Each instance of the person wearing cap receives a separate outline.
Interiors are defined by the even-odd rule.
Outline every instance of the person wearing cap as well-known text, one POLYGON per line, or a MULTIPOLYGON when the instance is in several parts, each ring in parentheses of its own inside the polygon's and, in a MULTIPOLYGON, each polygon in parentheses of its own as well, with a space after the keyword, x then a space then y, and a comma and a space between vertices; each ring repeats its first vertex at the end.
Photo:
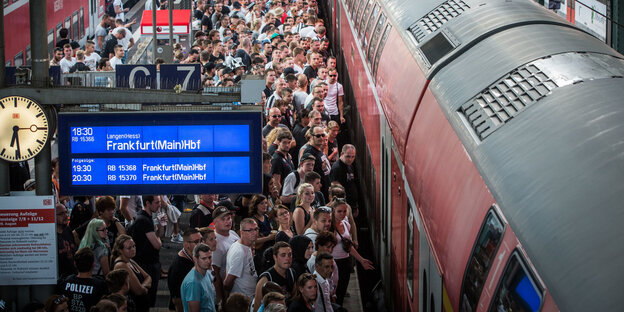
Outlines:
POLYGON ((296 196, 296 191, 299 185, 304 179, 306 173, 313 171, 315 161, 315 157, 308 153, 304 153, 299 162, 299 168, 286 176, 283 182, 283 186, 282 191, 280 198, 283 203, 288 204, 292 203, 296 196))
POLYGON ((253 259, 253 247, 258 237, 259 229, 255 220, 251 218, 244 218, 240 224, 240 230, 241 236, 239 240, 232 244, 228 251, 226 263, 227 273, 224 282, 224 286, 225 290, 234 293, 241 293, 252 299, 254 298, 256 285, 258 277, 253 259))
POLYGON ((215 230, 215 234, 217 242, 217 247, 213 254, 213 266, 215 267, 215 271, 224 279, 226 275, 226 270, 227 254, 232 244, 240 239, 239 235, 235 231, 231 230, 232 226, 232 212, 224 206, 218 206, 213 212, 213 217, 215 230))

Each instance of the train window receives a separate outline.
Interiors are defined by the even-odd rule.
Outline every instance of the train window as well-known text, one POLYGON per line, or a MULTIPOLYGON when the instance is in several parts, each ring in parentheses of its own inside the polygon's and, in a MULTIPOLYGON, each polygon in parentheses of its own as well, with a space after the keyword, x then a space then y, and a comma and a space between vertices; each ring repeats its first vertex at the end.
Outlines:
POLYGON ((373 73, 376 79, 378 65, 380 58, 381 54, 383 50, 388 37, 389 37, 390 31, 392 27, 390 23, 389 22, 384 31, 384 33, 382 37, 376 52, 375 59, 375 61, 373 65, 373 73))
POLYGON ((73 13, 72 20, 72 37, 73 41, 79 41, 80 39, 79 20, 78 15, 78 11, 77 11, 73 13))
POLYGON ((441 31, 432 38, 423 44, 420 48, 426 60, 431 66, 455 48, 445 35, 441 31))
POLYGON ((411 204, 408 200, 408 204, 407 233, 407 256, 406 275, 406 279, 408 290, 410 294, 410 299, 412 299, 414 295, 414 289, 413 285, 414 279, 414 217, 411 204))
POLYGON ((353 20, 355 26, 357 27, 357 24, 360 19, 363 12, 364 7, 368 4, 368 0, 360 0, 360 2, 357 9, 357 12, 354 19, 353 20))
POLYGON ((56 38, 55 43, 58 39, 59 41, 60 35, 60 30, 63 26, 62 22, 61 24, 60 22, 58 25, 57 23, 56 30, 56 38))
POLYGON ((25 66, 30 66, 31 64, 31 49, 30 45, 28 45, 25 50, 26 58, 25 66))
POLYGON ((85 35, 84 31, 85 33, 84 13, 84 9, 82 6, 79 11, 79 38, 81 38, 85 35))
POLYGON ((375 4, 375 6, 372 12, 371 16, 368 20, 368 22, 366 28, 362 31, 364 31, 362 42, 363 42, 363 47, 367 47, 369 42, 368 39, 370 39, 370 34, 373 26, 377 20, 380 10, 379 4, 375 4))
POLYGON ((3 6, 6 7, 10 4, 10 0, 4 0, 4 2, 3 6))
POLYGON ((357 9, 359 5, 361 0, 353 0, 351 5, 349 8, 349 14, 352 20, 354 21, 355 14, 357 13, 357 9))
POLYGON ((372 7, 372 1, 369 1, 365 8, 364 12, 359 20, 358 21, 357 27, 358 33, 361 37, 363 30, 363 25, 365 25, 367 20, 368 20, 372 7))
POLYGON ((371 67, 373 64, 374 57, 375 53, 375 49, 381 37, 382 28, 386 22, 386 18, 384 14, 382 13, 378 21, 372 36, 368 50, 368 62, 371 67))
POLYGON ((539 311, 543 300, 543 288, 536 283, 532 273, 528 269, 518 252, 514 252, 511 256, 506 268, 503 274, 495 296, 489 311, 530 311, 534 312, 539 311))
POLYGON ((20 51, 14 58, 14 65, 15 67, 19 67, 23 65, 23 51, 20 51))
POLYGON ((466 270, 462 286, 462 290, 460 311, 475 311, 480 297, 483 286, 488 274, 503 236, 505 226, 496 214, 493 209, 490 209, 482 225, 470 257, 466 270))
POLYGON ((71 16, 70 16, 65 19, 63 27, 68 29, 69 33, 69 34, 68 38, 72 38, 71 31, 71 16))
POLYGON ((52 55, 55 45, 54 40, 54 29, 51 29, 48 33, 47 37, 48 45, 49 55, 52 55))

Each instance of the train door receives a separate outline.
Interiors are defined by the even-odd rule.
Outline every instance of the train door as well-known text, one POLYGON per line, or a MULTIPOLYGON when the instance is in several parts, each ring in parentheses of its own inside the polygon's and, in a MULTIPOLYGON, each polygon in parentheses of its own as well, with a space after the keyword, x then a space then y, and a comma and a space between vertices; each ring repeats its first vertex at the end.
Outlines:
POLYGON ((419 312, 442 312, 442 280, 428 240, 425 232, 420 232, 425 235, 420 235, 419 256, 419 272, 420 276, 419 291, 419 312))
POLYGON ((390 211, 391 203, 391 181, 390 177, 392 169, 391 166, 391 157, 392 135, 386 119, 382 114, 381 117, 381 177, 380 200, 379 222, 381 235, 379 253, 379 259, 383 278, 387 281, 391 281, 390 269, 391 263, 389 262, 390 250, 392 242, 389 234, 389 230, 391 222, 391 215, 390 211))
POLYGON ((406 293, 404 301, 406 301, 405 306, 408 307, 404 310, 414 311, 418 311, 419 296, 419 278, 420 274, 419 269, 419 252, 420 234, 422 231, 422 223, 419 216, 417 208, 407 181, 405 181, 404 190, 405 196, 407 199, 407 205, 406 230, 404 235, 406 236, 406 253, 404 258, 406 263, 405 276, 406 276, 405 281, 406 293))
MULTIPOLYGON (((100 5, 99 7, 100 1, 98 0, 89 0, 88 21, 89 19, 88 25, 88 29, 87 33, 89 34, 93 34, 95 33, 95 29, 100 22, 100 13, 99 15, 100 5)), ((103 6, 102 8, 102 12, 104 10, 103 6)))
POLYGON ((407 206, 406 197, 403 189, 404 185, 402 172, 403 172, 402 164, 398 155, 395 149, 391 147, 391 192, 389 195, 392 205, 390 210, 391 218, 394 222, 390 223, 391 251, 391 272, 393 279, 393 291, 395 307, 402 311, 407 310, 405 298, 406 294, 406 287, 405 283, 406 277, 406 264, 405 262, 407 242, 407 238, 405 234, 407 230, 407 225, 405 221, 408 215, 406 207, 407 206))

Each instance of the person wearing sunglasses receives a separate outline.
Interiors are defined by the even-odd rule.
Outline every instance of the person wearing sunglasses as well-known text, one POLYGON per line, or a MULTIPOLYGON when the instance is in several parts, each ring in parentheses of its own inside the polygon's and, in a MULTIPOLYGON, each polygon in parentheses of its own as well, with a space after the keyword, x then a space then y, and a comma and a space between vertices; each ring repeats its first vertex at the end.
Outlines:
POLYGON ((262 135, 266 138, 267 136, 274 128, 279 127, 287 128, 287 126, 280 123, 282 116, 281 112, 278 107, 274 107, 269 110, 268 119, 268 121, 262 131, 262 135))
POLYGON ((125 235, 120 235, 115 242, 112 252, 111 258, 113 263, 112 266, 114 270, 121 269, 126 270, 129 274, 129 296, 136 305, 136 311, 149 311, 149 298, 148 294, 149 290, 152 286, 152 278, 141 266, 132 259, 136 256, 136 245, 132 237, 125 235))
POLYGON ((177 254, 168 270, 168 275, 167 282, 170 293, 170 308, 173 303, 175 310, 179 312, 183 311, 183 307, 181 299, 180 287, 185 277, 194 265, 192 253, 195 246, 201 242, 202 236, 200 232, 195 228, 189 228, 183 232, 183 247, 177 254))
POLYGON ((328 167, 329 162, 326 155, 322 151, 322 146, 326 138, 326 134, 323 128, 319 126, 313 126, 310 130, 311 139, 309 143, 304 152, 312 155, 316 158, 314 168, 314 172, 318 173, 321 177, 321 182, 322 184, 321 191, 326 199, 327 197, 327 192, 329 184, 329 178, 328 176, 331 169, 332 168, 328 167))
POLYGON ((314 275, 309 273, 305 273, 300 275, 297 281, 295 289, 293 291, 293 298, 288 308, 288 312, 310 312, 314 311, 314 304, 316 300, 317 294, 317 282, 314 275))
POLYGON ((107 240, 108 238, 108 230, 103 219, 92 219, 88 224, 84 235, 78 248, 88 247, 93 251, 95 258, 93 269, 93 274, 96 275, 105 276, 110 270, 108 261, 109 249, 107 240))
POLYGON ((240 239, 231 245, 227 253, 226 268, 226 277, 224 281, 224 289, 232 293, 241 293, 252 299, 254 298, 256 285, 258 277, 255 267, 252 249, 258 237, 258 226, 255 220, 251 218, 246 218, 241 221, 240 226, 240 239))
POLYGON ((45 312, 68 312, 68 298, 63 295, 60 295, 54 294, 47 299, 45 303, 45 309, 44 307, 45 312))
POLYGON ((336 68, 329 68, 326 83, 327 81, 328 89, 327 95, 324 100, 324 104, 327 111, 331 119, 341 124, 342 124, 346 121, 344 117, 344 90, 342 85, 337 81, 338 75, 336 68))

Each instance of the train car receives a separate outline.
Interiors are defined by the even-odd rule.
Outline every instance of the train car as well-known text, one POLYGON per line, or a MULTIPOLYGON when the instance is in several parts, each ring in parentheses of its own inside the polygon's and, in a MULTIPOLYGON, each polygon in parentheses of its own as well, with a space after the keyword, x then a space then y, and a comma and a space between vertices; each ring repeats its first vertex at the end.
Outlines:
POLYGON ((374 247, 383 282, 388 311, 619 311, 618 295, 624 290, 624 244, 618 243, 624 236, 622 203, 624 199, 624 59, 606 44, 530 0, 328 0, 323 5, 334 51, 338 51, 339 75, 345 88, 346 103, 352 107, 349 119, 358 153, 358 163, 374 247))
MULTIPOLYGON (((59 35, 59 30, 64 27, 70 31, 69 37, 75 41, 83 41, 88 36, 93 34, 98 23, 104 12, 105 0, 49 0, 47 4, 47 40, 49 53, 52 53, 59 35)), ((30 45, 30 21, 28 0, 4 0, 4 18, 5 62, 7 66, 13 66, 30 65, 31 60, 30 45)))

